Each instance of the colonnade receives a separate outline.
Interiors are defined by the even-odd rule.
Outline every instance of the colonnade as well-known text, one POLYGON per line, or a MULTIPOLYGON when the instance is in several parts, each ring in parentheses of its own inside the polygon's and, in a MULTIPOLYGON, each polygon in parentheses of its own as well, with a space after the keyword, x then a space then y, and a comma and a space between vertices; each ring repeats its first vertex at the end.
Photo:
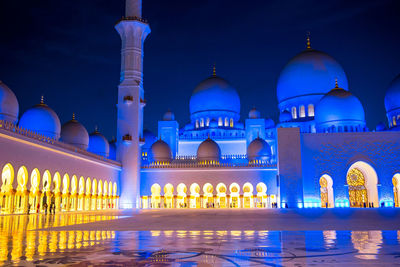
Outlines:
POLYGON ((265 208, 276 207, 277 198, 275 194, 267 195, 267 186, 261 182, 257 184, 255 190, 252 184, 248 182, 241 187, 238 183, 233 183, 228 186, 223 183, 217 184, 214 191, 214 186, 209 183, 205 183, 202 188, 196 183, 191 184, 188 191, 186 184, 181 183, 176 186, 177 193, 174 195, 174 186, 168 182, 163 188, 164 195, 161 194, 162 189, 160 185, 156 183, 151 186, 151 196, 142 196, 142 208, 216 208, 265 208))
POLYGON ((14 181, 15 177, 14 168, 9 162, 3 166, 1 176, 0 205, 0 212, 4 214, 21 213, 38 213, 52 210, 56 212, 65 211, 81 211, 111 209, 115 209, 118 207, 117 184, 110 181, 93 179, 89 177, 85 178, 81 176, 79 180, 77 175, 70 176, 67 172, 62 177, 58 171, 52 174, 47 169, 41 174, 37 168, 33 169, 30 174, 25 166, 21 166, 18 170, 16 176, 16 184, 14 181))

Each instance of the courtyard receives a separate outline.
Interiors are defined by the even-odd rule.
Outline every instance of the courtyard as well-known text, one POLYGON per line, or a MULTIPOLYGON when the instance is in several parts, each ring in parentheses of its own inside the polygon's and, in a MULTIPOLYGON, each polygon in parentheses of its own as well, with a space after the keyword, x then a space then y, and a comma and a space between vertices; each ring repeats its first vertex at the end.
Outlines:
POLYGON ((398 261, 400 238, 400 210, 391 208, 373 209, 270 209, 266 210, 246 209, 237 210, 227 209, 175 210, 125 210, 59 213, 54 215, 37 214, 25 215, 0 215, 0 263, 7 266, 54 266, 59 265, 82 266, 251 266, 296 266, 319 265, 330 266, 340 264, 354 265, 389 266, 398 261))

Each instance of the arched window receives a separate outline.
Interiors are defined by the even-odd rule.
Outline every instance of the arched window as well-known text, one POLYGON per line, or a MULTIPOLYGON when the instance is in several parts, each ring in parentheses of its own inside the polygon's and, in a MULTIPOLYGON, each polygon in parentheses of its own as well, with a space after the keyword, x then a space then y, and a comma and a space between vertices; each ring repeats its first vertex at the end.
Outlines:
POLYGON ((395 115, 394 117, 393 115, 393 124, 392 122, 393 126, 394 126, 398 125, 397 124, 395 115))
POLYGON ((314 105, 313 104, 309 104, 308 107, 308 116, 310 117, 314 117, 314 105))
POLYGON ((292 107, 291 111, 292 115, 292 117, 293 119, 297 119, 297 111, 296 107, 292 107))
POLYGON ((230 127, 233 128, 234 126, 234 122, 232 117, 230 120, 230 127))
POLYGON ((218 122, 218 126, 223 126, 223 121, 221 117, 219 117, 218 122))
POLYGON ((210 118, 207 118, 206 121, 206 126, 208 127, 210 123, 210 118))
POLYGON ((305 111, 305 107, 306 106, 302 105, 301 104, 299 112, 299 116, 300 118, 304 118, 306 116, 305 111))
POLYGON ((199 128, 199 120, 196 120, 195 124, 195 128, 199 128))
POLYGON ((200 127, 204 127, 204 120, 202 117, 200 120, 200 127))
POLYGON ((226 116, 224 126, 227 127, 229 126, 229 120, 226 116))

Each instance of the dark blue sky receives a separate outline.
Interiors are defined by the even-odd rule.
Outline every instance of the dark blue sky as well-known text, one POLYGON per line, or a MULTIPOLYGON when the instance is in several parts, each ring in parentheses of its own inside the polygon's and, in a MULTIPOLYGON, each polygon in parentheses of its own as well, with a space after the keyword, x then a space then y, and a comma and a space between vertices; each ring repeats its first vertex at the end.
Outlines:
MULTIPOLYGON (((400 1, 377 0, 373 1, 280 1, 255 0, 249 1, 217 0, 144 0, 143 16, 149 20, 152 31, 145 44, 144 82, 147 105, 145 109, 145 127, 156 132, 157 122, 168 108, 173 110, 181 126, 189 121, 189 101, 191 93, 197 83, 210 75, 213 62, 217 63, 217 74, 229 80, 237 89, 241 98, 242 119, 246 118, 250 108, 254 105, 259 109, 264 117, 270 117, 277 121, 278 115, 276 95, 276 84, 280 71, 289 59, 305 48, 305 33, 310 30, 313 48, 329 53, 339 61, 347 73, 350 91, 359 97, 365 108, 368 126, 373 129, 379 121, 385 121, 384 96, 388 84, 400 71, 400 1)), ((57 112, 62 123, 70 119, 73 111, 91 133, 96 124, 109 139, 116 134, 116 103, 120 64, 120 39, 113 26, 123 13, 124 2, 120 0, 76 0, 0 1, 0 77, 16 94, 20 104, 20 114, 33 105, 39 103, 41 94, 45 95, 45 102, 57 112)))

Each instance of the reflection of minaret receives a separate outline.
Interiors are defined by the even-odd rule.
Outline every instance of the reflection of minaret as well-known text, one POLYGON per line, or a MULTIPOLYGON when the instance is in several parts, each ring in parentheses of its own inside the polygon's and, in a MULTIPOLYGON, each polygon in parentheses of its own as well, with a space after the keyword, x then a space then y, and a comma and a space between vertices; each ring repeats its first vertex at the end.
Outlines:
POLYGON ((126 15, 119 21, 115 27, 120 35, 122 41, 121 58, 121 71, 120 84, 118 90, 118 98, 117 145, 117 158, 122 164, 122 170, 120 178, 120 197, 121 208, 133 208, 138 207, 139 203, 140 167, 140 162, 141 146, 144 142, 143 137, 143 110, 145 103, 144 99, 143 80, 143 43, 150 31, 150 27, 142 17, 142 0, 126 0, 126 15))

